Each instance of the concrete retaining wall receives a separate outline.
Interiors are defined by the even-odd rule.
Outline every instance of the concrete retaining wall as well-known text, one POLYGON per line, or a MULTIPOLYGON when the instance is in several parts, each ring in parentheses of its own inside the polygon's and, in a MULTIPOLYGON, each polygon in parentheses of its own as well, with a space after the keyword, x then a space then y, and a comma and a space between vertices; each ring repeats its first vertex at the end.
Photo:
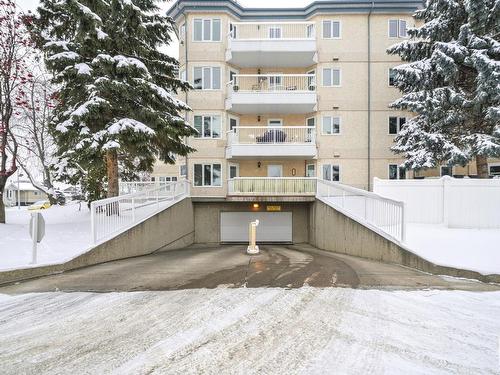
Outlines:
POLYGON ((320 249, 386 262, 399 264, 433 274, 467 278, 480 280, 484 282, 500 282, 500 275, 483 275, 477 272, 436 265, 424 259, 366 227, 317 199, 311 206, 309 228, 310 228, 309 239, 310 244, 320 249))
POLYGON ((194 241, 194 231, 193 206, 190 198, 186 198, 144 221, 136 226, 97 246, 91 250, 63 264, 35 267, 10 271, 0 272, 0 284, 57 273, 115 260, 149 254, 158 251, 178 249, 191 245, 194 241))
MULTIPOLYGON (((266 204, 262 203, 257 211, 251 207, 253 202, 194 202, 195 237, 195 243, 220 243, 220 212, 232 212, 236 211, 240 212, 261 211, 265 211, 266 204)), ((292 212, 293 240, 294 243, 303 243, 308 242, 308 232, 309 210, 310 202, 298 203, 292 203, 272 202, 273 206, 279 203, 281 207, 281 212, 292 212)))

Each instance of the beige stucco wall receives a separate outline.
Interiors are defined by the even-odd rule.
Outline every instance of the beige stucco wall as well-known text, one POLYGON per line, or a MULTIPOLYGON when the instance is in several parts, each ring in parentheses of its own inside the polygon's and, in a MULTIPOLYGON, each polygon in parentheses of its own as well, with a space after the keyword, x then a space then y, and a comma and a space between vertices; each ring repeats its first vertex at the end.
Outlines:
MULTIPOLYGON (((410 117, 412 114, 389 109, 388 105, 400 96, 400 91, 388 85, 388 73, 390 68, 400 64, 399 57, 386 54, 386 48, 404 39, 388 37, 388 19, 404 19, 410 28, 416 23, 409 14, 372 14, 371 19, 371 147, 371 160, 368 162, 368 14, 326 14, 316 15, 306 20, 316 24, 317 64, 308 67, 294 68, 275 67, 271 68, 242 68, 228 64, 225 60, 229 23, 239 21, 224 13, 216 11, 202 13, 190 13, 178 20, 178 25, 187 22, 187 38, 180 44, 180 70, 188 71, 188 78, 192 82, 194 67, 207 66, 217 66, 221 68, 221 88, 217 90, 192 90, 187 94, 188 103, 194 110, 187 117, 192 124, 194 115, 219 114, 222 119, 222 133, 220 139, 212 140, 190 138, 187 143, 198 151, 188 156, 189 179, 193 179, 193 163, 216 162, 222 165, 223 182, 227 181, 227 170, 229 162, 225 160, 226 133, 229 129, 229 116, 238 117, 240 126, 267 126, 269 119, 283 119, 284 126, 304 126, 308 117, 315 117, 318 151, 316 174, 321 177, 321 165, 329 163, 341 165, 341 182, 364 188, 368 188, 368 164, 371 170, 371 177, 388 178, 388 164, 400 164, 403 160, 389 149, 394 143, 394 135, 388 135, 388 116, 410 117), (304 74, 312 70, 316 70, 317 98, 317 112, 295 115, 280 113, 257 113, 248 116, 225 111, 225 101, 230 93, 227 85, 230 69, 245 74, 269 73, 304 74), (221 42, 193 42, 193 22, 194 18, 221 18, 221 42), (322 116, 337 116, 341 118, 341 133, 337 135, 323 135, 321 129, 322 116), (341 21, 341 36, 337 39, 322 39, 322 21, 327 19, 341 21), (341 87, 322 87, 323 68, 341 68, 341 87), (186 45, 188 53, 188 65, 185 59, 186 45)), ((230 160, 240 164, 240 176, 265 176, 266 168, 249 167, 260 161, 266 166, 269 161, 256 157, 251 161, 230 160)), ((179 165, 187 162, 182 156, 174 167, 155 164, 154 175, 179 175, 179 165)), ((225 182, 222 187, 194 188, 193 195, 222 196, 226 194, 225 182)), ((303 166, 305 160, 300 159, 283 161, 284 172, 295 167, 299 176, 298 165, 303 166)), ((420 176, 430 176, 439 175, 439 170, 419 171, 420 176)), ((462 167, 456 167, 454 173, 462 174, 462 167)), ((469 174, 475 173, 475 166, 471 165, 469 174)), ((180 95, 181 99, 186 100, 186 95, 180 95)))

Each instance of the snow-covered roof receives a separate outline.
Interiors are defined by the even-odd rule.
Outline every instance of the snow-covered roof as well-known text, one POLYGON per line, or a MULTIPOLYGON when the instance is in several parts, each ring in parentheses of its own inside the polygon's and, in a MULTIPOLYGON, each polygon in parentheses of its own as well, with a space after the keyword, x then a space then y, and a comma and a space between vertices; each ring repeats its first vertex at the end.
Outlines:
MULTIPOLYGON (((28 181, 20 181, 19 184, 19 190, 22 191, 41 191, 35 187, 28 181)), ((12 181, 7 185, 7 189, 12 190, 18 190, 18 185, 16 181, 12 181)))

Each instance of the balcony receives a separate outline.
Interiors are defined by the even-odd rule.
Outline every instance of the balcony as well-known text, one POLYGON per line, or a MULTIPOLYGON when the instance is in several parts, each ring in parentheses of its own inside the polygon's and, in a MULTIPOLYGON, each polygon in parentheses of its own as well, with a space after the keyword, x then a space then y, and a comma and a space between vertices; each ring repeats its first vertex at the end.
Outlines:
POLYGON ((280 113, 289 114, 310 113, 316 111, 317 98, 316 91, 316 76, 313 74, 273 74, 261 75, 246 74, 242 75, 234 75, 233 80, 228 83, 228 97, 226 100, 226 110, 242 114, 280 113))
POLYGON ((276 23, 254 22, 231 23, 231 30, 228 36, 228 48, 226 52, 226 61, 239 67, 307 67, 317 63, 317 51, 315 33, 315 24, 311 22, 292 22, 276 23))
POLYGON ((314 197, 316 193, 316 178, 302 177, 239 177, 228 180, 228 196, 250 196, 254 197, 259 196, 285 196, 314 197))
POLYGON ((315 128, 303 126, 242 126, 237 126, 227 133, 228 142, 228 146, 226 150, 226 159, 237 158, 239 159, 261 157, 298 158, 304 158, 311 159, 317 157, 316 138, 315 128))

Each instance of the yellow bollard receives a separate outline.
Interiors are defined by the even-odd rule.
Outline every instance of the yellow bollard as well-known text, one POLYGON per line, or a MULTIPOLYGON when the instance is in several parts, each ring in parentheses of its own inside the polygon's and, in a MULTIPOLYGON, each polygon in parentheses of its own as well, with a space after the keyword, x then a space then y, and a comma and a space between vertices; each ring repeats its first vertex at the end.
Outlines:
POLYGON ((259 254, 259 248, 256 244, 256 229, 259 224, 259 220, 254 221, 256 222, 251 222, 249 225, 249 245, 247 248, 247 254, 253 255, 258 254, 259 254))

